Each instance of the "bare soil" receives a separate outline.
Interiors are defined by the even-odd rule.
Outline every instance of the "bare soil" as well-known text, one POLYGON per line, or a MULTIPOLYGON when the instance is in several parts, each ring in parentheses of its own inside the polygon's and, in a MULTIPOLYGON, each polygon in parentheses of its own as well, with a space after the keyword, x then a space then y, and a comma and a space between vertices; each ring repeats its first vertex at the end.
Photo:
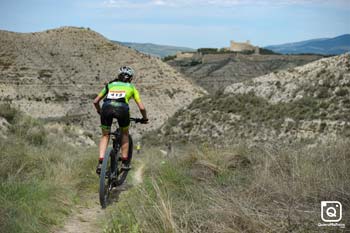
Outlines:
MULTIPOLYGON (((106 214, 105 210, 102 209, 98 200, 98 192, 87 197, 84 205, 78 207, 74 212, 70 218, 68 218, 64 225, 61 229, 55 230, 52 232, 57 233, 98 233, 103 232, 103 221, 106 214)), ((141 184, 143 181, 143 172, 145 164, 141 163, 137 168, 133 177, 132 178, 132 184, 125 183, 113 190, 112 195, 112 202, 119 202, 119 197, 122 192, 126 192, 135 185, 141 184)), ((123 193, 123 195, 127 195, 127 193, 123 193)))

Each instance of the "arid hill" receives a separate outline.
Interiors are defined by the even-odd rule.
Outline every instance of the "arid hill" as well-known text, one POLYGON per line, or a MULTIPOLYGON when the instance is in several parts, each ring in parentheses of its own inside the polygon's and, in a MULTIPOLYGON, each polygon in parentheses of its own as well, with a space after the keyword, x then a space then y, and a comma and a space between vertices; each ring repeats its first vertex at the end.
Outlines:
MULTIPOLYGON (((193 85, 174 69, 160 60, 140 53, 128 48, 111 42, 99 34, 88 29, 71 27, 62 27, 62 28, 32 33, 17 33, 5 31, 0 31, 0 102, 9 102, 31 116, 49 121, 79 124, 88 130, 97 132, 99 124, 99 118, 92 105, 92 101, 98 92, 104 87, 104 83, 114 78, 119 67, 123 65, 132 66, 136 71, 136 78, 134 82, 139 91, 149 113, 150 124, 139 128, 148 130, 157 128, 178 109, 189 104, 194 99, 202 95, 203 90, 193 85)), ((136 105, 131 102, 132 115, 139 116, 135 109, 136 105)))
POLYGON ((183 135, 182 140, 205 141, 216 141, 223 144, 245 139, 256 141, 277 140, 290 142, 298 140, 305 141, 336 139, 340 137, 350 137, 350 53, 334 57, 325 58, 297 68, 276 72, 227 87, 224 92, 199 98, 186 108, 178 112, 158 131, 162 138, 178 141, 179 135, 183 135))
POLYGON ((315 55, 250 55, 229 53, 215 54, 206 54, 196 53, 192 56, 181 56, 166 62, 185 75, 185 77, 193 81, 211 93, 214 93, 234 83, 241 82, 249 79, 267 74, 271 72, 300 66, 319 59, 323 56, 315 55))

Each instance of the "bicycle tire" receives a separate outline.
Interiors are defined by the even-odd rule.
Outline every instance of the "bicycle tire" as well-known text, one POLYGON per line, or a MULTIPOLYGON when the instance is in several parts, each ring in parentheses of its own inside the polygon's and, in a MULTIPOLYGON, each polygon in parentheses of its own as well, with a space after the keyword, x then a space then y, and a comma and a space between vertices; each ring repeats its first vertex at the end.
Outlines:
POLYGON ((108 166, 108 160, 109 161, 111 157, 112 149, 110 146, 106 151, 104 157, 101 169, 100 177, 99 194, 100 203, 102 208, 106 208, 109 196, 112 186, 111 172, 108 172, 109 169, 110 171, 111 161, 109 164, 110 166, 108 166))
MULTIPOLYGON (((118 159, 120 155, 120 151, 119 154, 117 151, 116 162, 117 160, 118 175, 116 183, 117 183, 117 186, 122 185, 126 179, 126 178, 128 174, 129 170, 122 170, 120 169, 121 161, 118 159)), ((127 163, 131 163, 133 151, 133 141, 131 135, 129 135, 129 146, 128 155, 128 159, 127 163)))

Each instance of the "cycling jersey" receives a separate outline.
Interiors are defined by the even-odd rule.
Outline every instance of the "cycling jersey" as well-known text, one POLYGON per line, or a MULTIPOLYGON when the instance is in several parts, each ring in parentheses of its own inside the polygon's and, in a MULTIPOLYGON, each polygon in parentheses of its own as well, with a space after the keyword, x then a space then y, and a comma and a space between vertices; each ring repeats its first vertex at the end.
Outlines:
POLYGON ((101 113, 101 128, 105 131, 109 131, 112 124, 113 118, 116 118, 121 129, 124 130, 128 129, 130 123, 129 114, 129 108, 128 104, 131 97, 138 103, 142 101, 140 98, 139 93, 135 87, 130 83, 123 82, 119 81, 112 81, 104 87, 98 95, 100 97, 105 97, 104 102, 101 113))
POLYGON ((113 81, 105 86, 98 95, 98 96, 107 98, 104 100, 114 100, 118 102, 124 102, 128 104, 131 97, 132 98, 138 103, 142 101, 141 100, 139 94, 139 93, 133 84, 119 81, 113 81))

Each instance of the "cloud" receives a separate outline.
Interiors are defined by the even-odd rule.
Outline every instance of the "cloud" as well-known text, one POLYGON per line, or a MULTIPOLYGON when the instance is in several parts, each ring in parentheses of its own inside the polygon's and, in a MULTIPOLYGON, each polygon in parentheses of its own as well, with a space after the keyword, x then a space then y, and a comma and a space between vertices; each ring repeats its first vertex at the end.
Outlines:
POLYGON ((135 8, 144 7, 144 4, 136 3, 132 1, 124 0, 107 0, 102 3, 102 7, 111 8, 135 8))
POLYGON ((154 7, 176 7, 197 6, 219 5, 226 5, 235 4, 233 5, 239 4, 242 0, 241 1, 237 0, 231 1, 233 0, 147 0, 143 1, 121 0, 107 0, 102 3, 103 7, 114 8, 122 8, 126 7, 129 8, 154 7))
POLYGON ((347 0, 335 0, 331 1, 321 0, 277 0, 273 1, 269 0, 145 0, 141 1, 129 0, 106 0, 101 4, 105 7, 112 8, 132 8, 155 7, 187 7, 210 6, 223 7, 246 6, 253 5, 272 6, 295 5, 307 5, 311 4, 332 5, 345 6, 350 8, 350 2, 347 0))
POLYGON ((163 0, 155 0, 151 2, 155 5, 157 5, 162 6, 168 4, 163 0))

